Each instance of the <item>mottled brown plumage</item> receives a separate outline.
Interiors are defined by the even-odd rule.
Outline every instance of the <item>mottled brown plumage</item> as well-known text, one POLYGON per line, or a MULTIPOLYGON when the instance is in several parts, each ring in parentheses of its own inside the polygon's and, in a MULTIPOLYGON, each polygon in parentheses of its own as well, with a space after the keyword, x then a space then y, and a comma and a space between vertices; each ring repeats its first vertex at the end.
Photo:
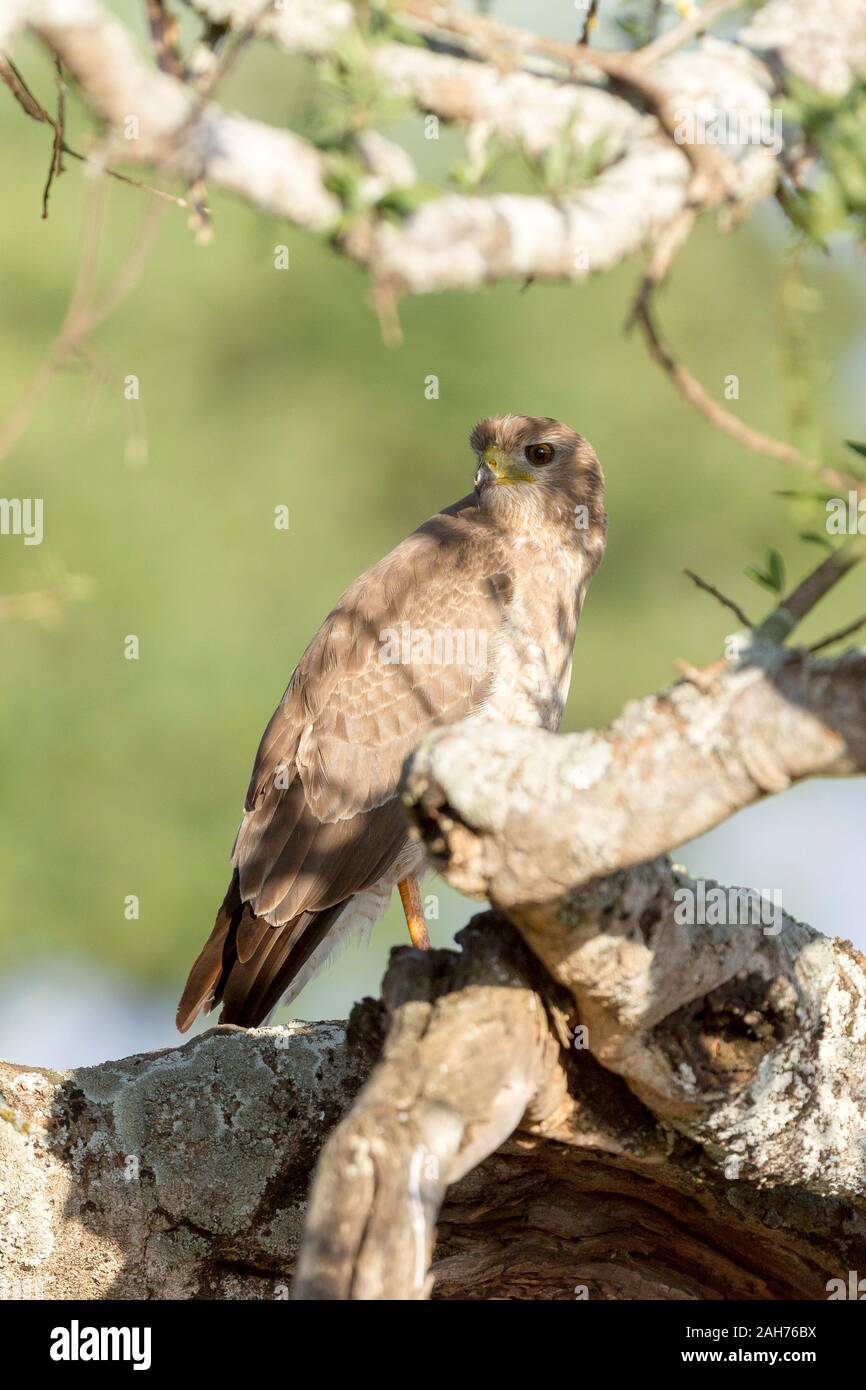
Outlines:
POLYGON ((266 1017, 283 996, 294 995, 350 924, 381 915, 395 882, 421 865, 422 853, 409 837, 397 790, 403 763, 427 728, 476 716, 557 728, 567 693, 575 632, 587 586, 603 555, 606 523, 601 469, 590 444, 563 424, 546 418, 507 416, 478 423, 470 438, 477 460, 474 492, 431 518, 347 589, 305 652, 261 741, 233 854, 234 874, 210 938, 192 969, 178 1012, 178 1026, 185 1030, 201 1008, 223 1003, 222 1021, 254 1025, 266 1017))

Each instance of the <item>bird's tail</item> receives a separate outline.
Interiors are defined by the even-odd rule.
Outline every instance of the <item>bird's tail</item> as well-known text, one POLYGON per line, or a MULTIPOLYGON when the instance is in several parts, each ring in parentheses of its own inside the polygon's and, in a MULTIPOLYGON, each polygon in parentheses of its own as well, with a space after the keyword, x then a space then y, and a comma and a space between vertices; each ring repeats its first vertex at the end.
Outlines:
POLYGON ((222 1003, 220 1022, 255 1028, 263 1022, 278 1004, 295 978, 351 899, 317 911, 306 912, 276 927, 254 914, 241 898, 237 872, 235 872, 210 936, 190 972, 177 1011, 177 1028, 185 1033, 203 1007, 207 1013, 222 1003))

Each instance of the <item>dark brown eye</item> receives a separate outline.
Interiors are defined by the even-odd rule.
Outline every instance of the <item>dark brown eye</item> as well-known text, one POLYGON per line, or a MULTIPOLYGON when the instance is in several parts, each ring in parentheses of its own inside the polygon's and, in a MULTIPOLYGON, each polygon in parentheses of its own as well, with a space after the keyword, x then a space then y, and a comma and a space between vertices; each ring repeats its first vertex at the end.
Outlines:
POLYGON ((547 443, 526 446, 525 454, 528 461, 536 465, 546 465, 551 461, 554 451, 552 446, 547 443))

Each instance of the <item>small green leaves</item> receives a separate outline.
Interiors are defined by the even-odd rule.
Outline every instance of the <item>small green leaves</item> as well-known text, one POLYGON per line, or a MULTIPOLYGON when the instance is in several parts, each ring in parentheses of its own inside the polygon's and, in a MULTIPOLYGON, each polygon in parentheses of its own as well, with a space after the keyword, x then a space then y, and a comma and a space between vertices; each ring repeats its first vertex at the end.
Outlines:
POLYGON ((771 550, 767 553, 764 569, 754 566, 747 567, 744 572, 746 576, 770 591, 780 595, 785 586, 785 566, 781 554, 776 550, 771 550))
POLYGON ((451 169, 450 177, 454 184, 464 193, 475 193, 489 179, 494 171, 513 151, 513 147, 495 133, 488 136, 482 147, 475 149, 451 169))
POLYGON ((847 226, 862 236, 866 230, 866 85, 862 81, 840 96, 817 91, 790 73, 786 80, 788 96, 783 105, 785 124, 800 127, 806 146, 819 155, 818 177, 811 180, 808 188, 784 188, 781 198, 782 206, 790 219, 812 243, 821 245, 830 234, 847 226))
POLYGON ((432 184, 420 181, 410 186, 391 189, 375 206, 380 215, 392 221, 403 221, 424 203, 439 196, 439 190, 432 184))
POLYGON ((549 148, 535 165, 540 175, 545 192, 552 197, 562 196, 592 181, 603 167, 606 142, 604 134, 600 134, 584 149, 575 146, 573 133, 577 112, 576 108, 567 123, 561 127, 549 148))
POLYGON ((363 211, 364 203, 361 193, 361 182, 366 175, 366 171, 358 156, 348 150, 334 149, 327 154, 325 182, 326 187, 340 199, 347 214, 363 211))
MULTIPOLYGON (((844 466, 845 471, 861 482, 866 482, 866 464, 853 464, 850 459, 846 459, 844 466)), ((845 442, 848 448, 860 457, 866 460, 866 444, 857 441, 847 440, 845 442)))
POLYGON ((615 17, 616 25, 625 36, 631 40, 635 48, 644 47, 650 40, 650 31, 647 19, 634 13, 615 17))
POLYGON ((349 30, 327 59, 319 65, 324 88, 330 94, 330 103, 320 114, 320 128, 316 142, 320 148, 327 149, 346 144, 361 131, 389 125, 404 119, 410 114, 411 105, 406 98, 391 93, 375 62, 375 48, 359 30, 349 30))

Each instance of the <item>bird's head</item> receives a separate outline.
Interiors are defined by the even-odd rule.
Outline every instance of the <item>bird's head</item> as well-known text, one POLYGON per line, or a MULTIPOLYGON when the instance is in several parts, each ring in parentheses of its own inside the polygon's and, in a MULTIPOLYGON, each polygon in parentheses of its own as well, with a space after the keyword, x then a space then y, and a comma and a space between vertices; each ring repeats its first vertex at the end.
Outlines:
POLYGON ((549 418, 509 415, 482 419, 474 428, 469 441, 477 457, 475 488, 480 508, 510 530, 529 531, 536 527, 550 527, 585 548, 603 547, 606 524, 603 472, 593 448, 584 438, 562 422, 549 418))

